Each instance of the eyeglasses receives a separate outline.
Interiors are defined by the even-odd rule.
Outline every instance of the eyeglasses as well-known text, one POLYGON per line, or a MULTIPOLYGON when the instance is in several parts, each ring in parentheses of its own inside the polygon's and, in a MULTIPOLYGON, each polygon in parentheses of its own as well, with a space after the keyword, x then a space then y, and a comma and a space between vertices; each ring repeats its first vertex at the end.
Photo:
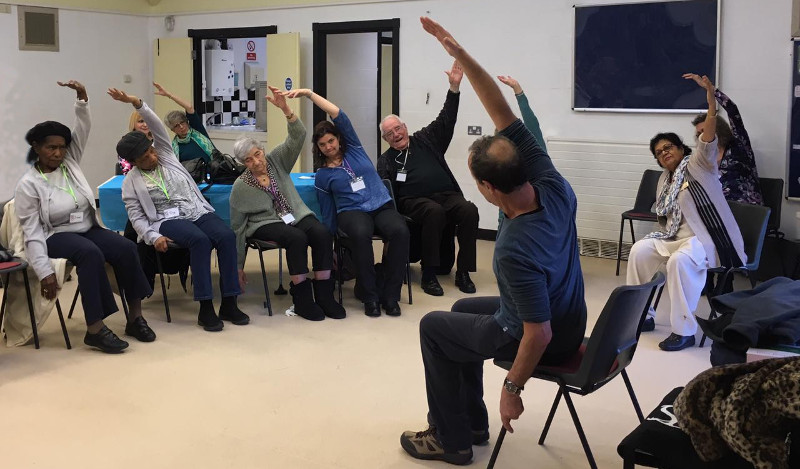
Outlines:
POLYGON ((671 152, 675 147, 675 145, 671 144, 667 144, 662 147, 662 149, 658 150, 655 151, 655 157, 657 158, 661 157, 664 153, 669 152, 671 152))
POLYGON ((383 133, 383 137, 386 138, 390 138, 400 133, 403 129, 403 125, 401 124, 383 133))
POLYGON ((188 124, 187 122, 180 122, 171 126, 171 130, 174 130, 185 125, 189 125, 188 124))

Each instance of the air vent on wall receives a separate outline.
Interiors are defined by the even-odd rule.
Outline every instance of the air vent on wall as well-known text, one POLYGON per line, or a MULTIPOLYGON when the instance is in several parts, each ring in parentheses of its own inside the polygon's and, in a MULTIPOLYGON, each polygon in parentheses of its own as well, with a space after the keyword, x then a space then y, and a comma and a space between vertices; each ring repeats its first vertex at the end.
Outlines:
POLYGON ((18 6, 19 49, 31 51, 59 51, 59 34, 58 9, 26 6, 18 6))

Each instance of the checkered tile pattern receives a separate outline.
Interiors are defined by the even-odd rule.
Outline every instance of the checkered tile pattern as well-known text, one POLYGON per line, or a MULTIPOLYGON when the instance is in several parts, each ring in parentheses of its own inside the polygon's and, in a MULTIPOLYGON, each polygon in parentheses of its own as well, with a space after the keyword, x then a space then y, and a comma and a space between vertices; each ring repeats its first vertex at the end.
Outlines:
POLYGON ((240 95, 240 91, 237 87, 232 97, 221 97, 221 100, 209 101, 205 102, 205 112, 203 116, 205 122, 209 122, 212 124, 230 124, 234 115, 243 118, 254 118, 256 109, 256 90, 247 90, 246 96, 240 95))

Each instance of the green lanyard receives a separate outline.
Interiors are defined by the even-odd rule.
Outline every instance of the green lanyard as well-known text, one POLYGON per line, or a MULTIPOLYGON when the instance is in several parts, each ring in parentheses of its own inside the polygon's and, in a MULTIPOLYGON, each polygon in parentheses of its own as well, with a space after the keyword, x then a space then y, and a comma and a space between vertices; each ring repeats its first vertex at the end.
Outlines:
MULTIPOLYGON (((56 186, 55 187, 71 195, 75 204, 75 208, 78 208, 79 206, 75 192, 70 183, 69 177, 64 164, 61 164, 60 167, 65 180, 67 185, 67 188, 56 186)), ((48 182, 50 182, 45 175, 37 165, 37 169, 42 177, 48 182)))
POLYGON ((160 183, 148 174, 142 170, 142 174, 148 178, 162 190, 168 200, 170 200, 170 197, 166 188, 166 184, 164 180, 161 170, 159 165, 157 169, 160 179, 160 183))

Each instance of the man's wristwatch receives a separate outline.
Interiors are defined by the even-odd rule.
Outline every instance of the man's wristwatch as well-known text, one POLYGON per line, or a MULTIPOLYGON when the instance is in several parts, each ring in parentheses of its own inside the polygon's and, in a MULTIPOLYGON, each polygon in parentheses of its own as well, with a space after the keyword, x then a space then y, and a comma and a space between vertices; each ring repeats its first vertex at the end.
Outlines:
POLYGON ((503 384, 504 389, 508 392, 515 395, 520 395, 521 391, 524 390, 524 386, 518 386, 507 378, 505 378, 503 384))

